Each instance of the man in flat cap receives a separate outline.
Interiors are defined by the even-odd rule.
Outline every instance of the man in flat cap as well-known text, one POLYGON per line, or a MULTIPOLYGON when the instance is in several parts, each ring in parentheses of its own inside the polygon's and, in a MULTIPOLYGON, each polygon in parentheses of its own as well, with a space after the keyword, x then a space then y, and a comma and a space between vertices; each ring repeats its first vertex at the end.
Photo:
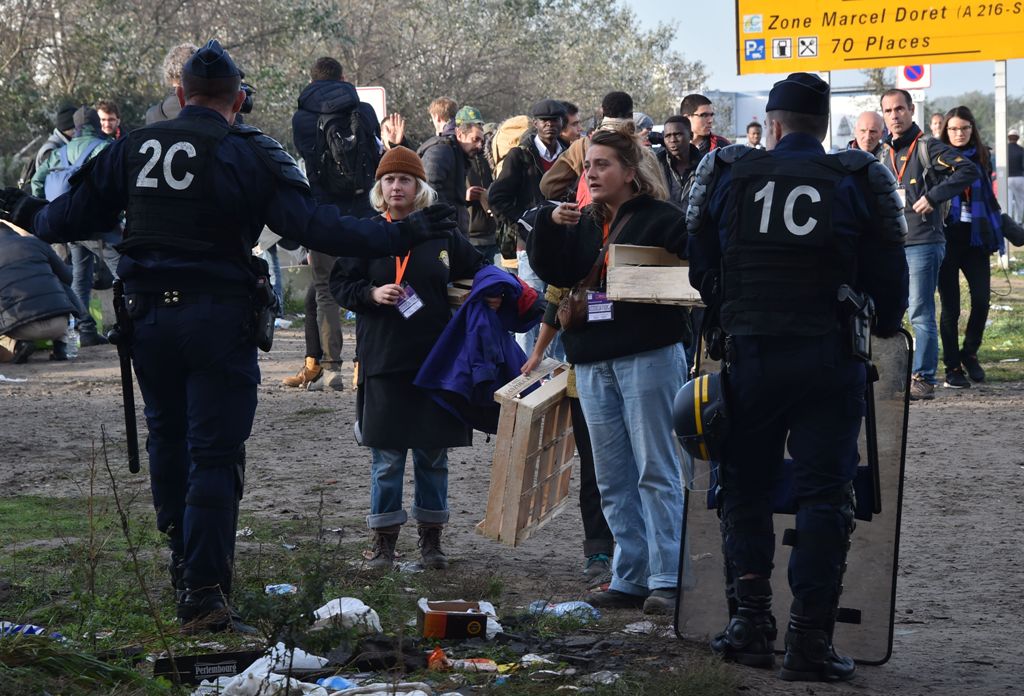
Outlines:
POLYGON ((178 596, 177 613, 185 631, 229 629, 252 633, 230 607, 235 531, 245 469, 245 443, 253 424, 260 378, 255 347, 269 348, 264 319, 272 302, 266 292, 268 265, 250 253, 265 225, 278 234, 335 256, 404 256, 414 244, 452 234, 451 206, 431 206, 396 224, 345 217, 332 205, 318 206, 301 171, 279 144, 252 127, 233 125, 246 95, 240 88, 240 69, 216 41, 211 41, 186 61, 176 93, 182 109, 178 117, 146 126, 113 143, 71 178, 71 190, 49 203, 9 188, 0 193, 0 215, 51 243, 81 239, 114 227, 123 209, 128 215, 118 273, 122 281, 126 311, 118 316, 121 338, 130 337, 131 357, 145 404, 150 475, 158 528, 167 535, 171 550, 171 579, 178 596))
POLYGON ((853 525, 853 481, 858 461, 858 438, 864 407, 866 363, 849 349, 852 339, 841 322, 837 292, 844 285, 875 300, 874 334, 891 337, 899 330, 908 295, 908 270, 902 247, 906 226, 892 176, 874 157, 856 150, 827 156, 822 146, 829 119, 829 86, 815 75, 796 72, 772 87, 766 109, 767 152, 738 145, 715 150, 698 168, 688 210, 690 283, 700 290, 719 333, 725 333, 725 393, 731 427, 720 444, 722 494, 720 505, 731 617, 726 630, 712 640, 712 650, 728 659, 752 666, 772 667, 776 628, 771 609, 773 553, 773 487, 780 478, 786 446, 795 461, 796 534, 799 541, 790 555, 789 576, 793 597, 781 678, 789 680, 844 680, 854 676, 853 660, 835 654, 832 638, 844 563, 853 525))

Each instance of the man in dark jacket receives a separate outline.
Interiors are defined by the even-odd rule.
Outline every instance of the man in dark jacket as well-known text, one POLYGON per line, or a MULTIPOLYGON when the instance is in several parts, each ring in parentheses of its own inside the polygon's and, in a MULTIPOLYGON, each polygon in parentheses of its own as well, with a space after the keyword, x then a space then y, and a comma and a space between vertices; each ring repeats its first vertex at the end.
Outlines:
POLYGON ((21 236, 5 223, 0 223, 0 362, 6 357, 14 362, 25 362, 32 349, 32 340, 53 339, 52 360, 67 360, 66 347, 64 340, 69 315, 80 315, 80 305, 70 287, 71 272, 49 245, 32 236, 21 236))
POLYGON ((669 202, 685 211, 688 204, 689 192, 693 184, 693 176, 700 159, 699 150, 691 144, 692 132, 690 122, 685 116, 673 115, 666 120, 663 128, 664 146, 656 154, 669 188, 669 202))
MULTIPOLYGON (((516 256, 519 276, 542 296, 547 286, 532 270, 526 251, 526 242, 517 223, 524 212, 542 203, 545 199, 540 188, 540 180, 569 146, 559 137, 567 114, 562 102, 550 98, 535 103, 531 109, 533 128, 524 134, 519 144, 506 155, 500 175, 488 190, 488 199, 499 224, 518 231, 516 256)), ((531 354, 538 330, 535 326, 530 332, 518 336, 517 340, 525 353, 531 354)))
MULTIPOLYGON (((335 58, 322 57, 315 62, 311 70, 311 83, 305 87, 298 99, 298 108, 292 119, 292 132, 295 146, 306 165, 306 173, 314 198, 320 203, 335 204, 344 214, 362 218, 372 217, 375 213, 369 202, 369 190, 355 197, 343 199, 328 193, 318 171, 317 126, 320 115, 334 111, 332 104, 348 102, 354 87, 344 80, 343 68, 335 58)), ((344 381, 341 374, 343 340, 341 330, 340 308, 330 292, 328 282, 336 258, 318 251, 310 251, 310 264, 317 309, 315 317, 307 316, 307 321, 316 321, 319 330, 320 348, 323 352, 321 362, 312 354, 318 351, 312 346, 307 345, 307 364, 312 357, 312 365, 304 364, 300 372, 323 369, 323 378, 309 381, 308 389, 315 390, 327 387, 337 390, 342 389, 344 381)), ((362 102, 357 107, 364 131, 372 135, 380 146, 380 132, 375 113, 370 105, 362 102)), ((378 162, 371 162, 374 170, 378 162)))
POLYGON ((880 159, 896 178, 908 228, 905 249, 910 275, 909 318, 915 337, 911 390, 911 400, 925 400, 934 398, 938 360, 938 335, 934 297, 937 288, 939 268, 945 255, 945 244, 943 203, 950 200, 969 186, 979 175, 977 167, 953 148, 937 139, 926 137, 913 120, 914 106, 910 94, 903 90, 893 89, 884 93, 881 99, 882 114, 890 133, 883 143, 880 159))
POLYGON ((417 152, 422 160, 428 183, 437 192, 439 201, 456 206, 459 230, 468 237, 470 224, 469 204, 479 201, 482 192, 478 187, 472 188, 468 185, 467 174, 472 159, 482 153, 483 145, 482 121, 479 111, 472 107, 463 107, 457 114, 454 134, 434 136, 422 144, 417 152))

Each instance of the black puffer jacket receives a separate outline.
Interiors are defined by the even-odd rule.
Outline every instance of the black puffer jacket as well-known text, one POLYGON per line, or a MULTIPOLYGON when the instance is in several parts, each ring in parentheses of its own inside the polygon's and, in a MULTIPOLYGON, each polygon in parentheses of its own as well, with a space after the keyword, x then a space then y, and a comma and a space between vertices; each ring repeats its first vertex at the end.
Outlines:
POLYGON ((5 224, 0 223, 0 335, 5 335, 19 327, 35 321, 68 314, 80 315, 80 306, 70 287, 72 276, 71 270, 59 258, 49 245, 34 237, 22 237, 5 224))
POLYGON ((469 213, 466 200, 467 176, 467 163, 465 154, 454 135, 441 135, 429 139, 423 143, 417 151, 423 163, 428 182, 438 194, 439 202, 448 203, 456 208, 458 228, 464 236, 468 236, 469 228, 469 213))

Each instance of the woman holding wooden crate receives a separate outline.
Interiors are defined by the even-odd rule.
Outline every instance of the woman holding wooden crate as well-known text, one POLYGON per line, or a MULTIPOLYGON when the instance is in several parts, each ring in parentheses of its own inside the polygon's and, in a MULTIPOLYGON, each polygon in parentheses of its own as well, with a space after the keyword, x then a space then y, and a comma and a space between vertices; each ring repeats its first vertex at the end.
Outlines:
MULTIPOLYGON (((472 277, 486 262, 464 236, 456 234, 422 244, 405 256, 374 259, 338 258, 331 275, 330 290, 340 304, 356 313, 357 352, 359 360, 359 423, 363 445, 371 447, 371 510, 366 522, 374 535, 372 549, 365 554, 370 567, 391 569, 399 532, 408 517, 401 500, 407 453, 411 448, 415 473, 415 499, 410 514, 417 520, 422 561, 425 568, 446 569, 449 562, 441 547, 441 533, 449 518, 447 495, 448 471, 447 448, 471 445, 471 430, 412 384, 415 376, 451 317, 446 287, 454 279, 472 277)), ((400 220, 434 202, 437 193, 428 185, 421 159, 406 147, 394 146, 384 154, 376 172, 376 183, 370 194, 371 203, 388 222, 400 220)))
POLYGON ((671 412, 674 396, 684 382, 687 370, 682 343, 688 329, 684 309, 665 305, 611 302, 603 295, 607 245, 618 243, 661 247, 683 256, 686 236, 683 212, 668 203, 665 181, 650 178, 640 166, 643 151, 634 137, 618 132, 599 132, 594 135, 583 166, 594 203, 580 211, 572 202, 540 210, 527 246, 532 266, 543 280, 554 286, 572 288, 579 302, 563 301, 559 316, 568 360, 576 365, 577 389, 591 438, 602 509, 616 541, 609 589, 592 593, 588 600, 599 607, 642 607, 646 613, 668 613, 675 608, 683 501, 681 463, 672 432, 671 412))

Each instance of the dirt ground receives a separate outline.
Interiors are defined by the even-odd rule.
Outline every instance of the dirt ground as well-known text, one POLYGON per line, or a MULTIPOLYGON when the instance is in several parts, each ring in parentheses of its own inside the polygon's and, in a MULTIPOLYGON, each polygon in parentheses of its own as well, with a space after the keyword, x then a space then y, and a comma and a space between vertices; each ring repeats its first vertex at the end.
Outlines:
MULTIPOLYGON (((891 662, 881 667, 861 667, 855 681, 844 686, 783 684, 768 673, 739 668, 744 694, 981 694, 1020 693, 1024 650, 1024 574, 1020 565, 1024 549, 1024 453, 1014 442, 1024 406, 1024 384, 1006 382, 962 391, 940 390, 934 402, 912 405, 906 476, 895 640, 891 662)), ((248 447, 248 479, 242 514, 281 516, 316 512, 318 486, 333 480, 326 493, 327 521, 360 533, 369 500, 369 455, 351 436, 355 397, 348 384, 343 392, 307 392, 280 387, 281 378, 299 369, 303 355, 301 332, 294 329, 278 332, 273 353, 259 355, 263 376, 255 425, 248 447)), ((123 441, 116 354, 112 347, 88 348, 72 363, 56 364, 37 354, 26 366, 0 365, 0 375, 29 380, 23 383, 0 383, 4 415, 0 429, 0 495, 80 496, 76 486, 102 423, 113 439, 123 441)), ((452 521, 446 542, 457 573, 495 572, 505 579, 507 593, 524 603, 539 597, 576 598, 583 589, 580 582, 582 527, 574 506, 514 551, 480 536, 473 529, 484 511, 494 443, 477 434, 474 447, 452 452, 450 490, 452 521)), ((346 336, 346 358, 351 358, 352 336, 346 336)), ((406 501, 411 503, 411 478, 406 485, 406 501)), ((148 483, 142 474, 132 479, 140 486, 148 483)), ((141 398, 137 397, 142 440, 141 398)), ((344 366, 350 384, 351 361, 344 366)))

